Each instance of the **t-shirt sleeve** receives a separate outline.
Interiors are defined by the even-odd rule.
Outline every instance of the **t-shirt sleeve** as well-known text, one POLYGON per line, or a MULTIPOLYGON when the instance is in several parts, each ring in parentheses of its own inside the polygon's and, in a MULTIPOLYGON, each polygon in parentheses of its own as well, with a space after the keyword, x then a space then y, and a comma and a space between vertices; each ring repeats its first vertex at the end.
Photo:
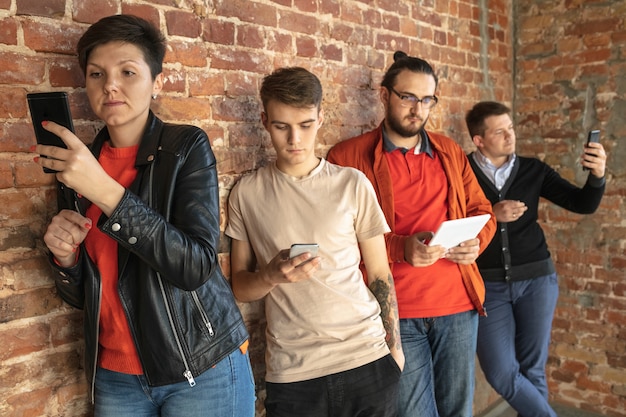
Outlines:
POLYGON ((228 201, 228 221, 225 234, 231 238, 241 241, 248 241, 248 235, 243 218, 241 204, 241 182, 237 182, 231 191, 228 201))
POLYGON ((371 238, 380 235, 390 232, 390 229, 387 223, 382 210, 378 203, 374 189, 371 183, 363 173, 357 171, 356 199, 358 204, 357 217, 355 221, 355 228, 358 241, 363 241, 371 238))

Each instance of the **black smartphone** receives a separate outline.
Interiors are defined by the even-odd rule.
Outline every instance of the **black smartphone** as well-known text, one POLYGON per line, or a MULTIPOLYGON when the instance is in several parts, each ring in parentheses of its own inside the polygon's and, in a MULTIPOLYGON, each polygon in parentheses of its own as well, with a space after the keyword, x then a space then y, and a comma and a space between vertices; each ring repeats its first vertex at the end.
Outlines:
MULTIPOLYGON (((593 142, 597 143, 600 139, 600 130, 592 130, 588 132, 587 139, 585 147, 590 143, 593 142)), ((588 168, 584 167, 583 166, 583 170, 588 170, 588 168)))
MULTIPOLYGON (((41 124, 42 121, 52 121, 67 128, 74 133, 74 130, 67 93, 63 92, 46 92, 42 93, 28 93, 27 98, 36 139, 38 144, 49 145, 66 148, 65 144, 59 137, 43 128, 41 124)), ((44 172, 51 173, 56 172, 44 167, 44 172)), ((43 154, 42 157, 47 157, 43 154)))

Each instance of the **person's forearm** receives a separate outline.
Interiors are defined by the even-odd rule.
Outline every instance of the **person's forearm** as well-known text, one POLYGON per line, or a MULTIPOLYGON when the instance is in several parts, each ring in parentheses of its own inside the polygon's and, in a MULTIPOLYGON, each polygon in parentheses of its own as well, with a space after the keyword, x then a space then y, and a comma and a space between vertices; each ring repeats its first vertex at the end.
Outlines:
POLYGON ((232 284, 233 292, 237 300, 241 302, 250 302, 258 300, 266 296, 276 285, 272 284, 266 279, 261 271, 253 272, 241 271, 232 274, 232 284))
POLYGON ((386 342, 391 352, 402 350, 401 343, 399 323, 399 317, 397 301, 393 279, 390 273, 387 277, 379 277, 370 281, 369 288, 379 303, 381 310, 381 316, 386 333, 386 342))

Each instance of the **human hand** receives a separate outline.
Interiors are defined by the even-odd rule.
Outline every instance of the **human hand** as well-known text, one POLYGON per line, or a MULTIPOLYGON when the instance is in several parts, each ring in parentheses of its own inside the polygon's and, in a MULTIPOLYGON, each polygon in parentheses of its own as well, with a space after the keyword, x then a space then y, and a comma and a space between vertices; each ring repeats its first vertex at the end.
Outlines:
POLYGON ((607 155, 601 143, 595 142, 590 142, 585 146, 583 154, 581 157, 581 162, 582 166, 590 170, 591 174, 599 178, 603 177, 605 173, 607 155))
POLYGON ((445 255, 445 258, 452 262, 459 264, 466 265, 470 265, 476 260, 479 255, 480 245, 480 241, 477 237, 460 243, 458 246, 448 249, 445 255))
POLYGON ((404 254, 406 262, 415 267, 422 267, 431 265, 444 256, 445 248, 439 245, 433 246, 428 246, 425 242, 433 237, 433 232, 419 232, 409 237, 406 241, 404 254))
POLYGON ((59 147, 37 144, 32 151, 48 156, 48 158, 35 158, 36 162, 42 166, 57 171, 56 176, 57 180, 74 190, 98 206, 106 215, 110 215, 121 199, 125 191, 123 187, 107 174, 94 156, 84 143, 68 129, 54 122, 44 121, 42 127, 60 137, 66 145, 67 149, 59 147))
POLYGON ((503 200, 493 205, 493 210, 495 215, 498 222, 503 223, 512 222, 518 220, 525 212, 528 208, 524 202, 516 200, 503 200))
POLYGON ((70 267, 75 264, 77 247, 84 241, 87 234, 92 227, 92 221, 75 211, 69 210, 63 210, 53 217, 43 237, 44 242, 59 264, 64 267, 70 267))
POLYGON ((403 351, 400 349, 391 349, 390 352, 392 356, 392 357, 396 362, 401 371, 403 370, 405 363, 405 357, 403 351))
POLYGON ((294 283, 312 278, 321 265, 321 259, 319 256, 313 257, 307 252, 289 259, 289 249, 284 249, 279 252, 261 271, 263 279, 270 285, 274 285, 286 283, 294 283))

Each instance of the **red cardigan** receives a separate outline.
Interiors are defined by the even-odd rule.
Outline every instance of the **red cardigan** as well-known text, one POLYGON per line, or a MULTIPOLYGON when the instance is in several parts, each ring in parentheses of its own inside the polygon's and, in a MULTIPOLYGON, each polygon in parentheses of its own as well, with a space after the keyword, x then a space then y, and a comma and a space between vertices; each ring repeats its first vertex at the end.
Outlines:
MULTIPOLYGON (((385 237, 390 266, 393 274, 393 263, 404 262, 404 251, 405 243, 409 236, 395 235, 393 186, 383 147, 382 122, 377 129, 338 143, 328 152, 327 159, 330 163, 357 168, 367 176, 375 188, 379 203, 384 213, 391 230, 385 237)), ((492 216, 478 236, 480 240, 480 252, 482 253, 491 241, 496 229, 496 222, 490 201, 486 198, 476 178, 465 154, 457 143, 444 135, 428 132, 431 145, 434 151, 438 153, 449 183, 448 204, 448 213, 450 220, 488 213, 492 216)), ((479 313, 484 316, 483 304, 485 293, 484 284, 476 264, 459 265, 464 284, 472 302, 479 313)))

